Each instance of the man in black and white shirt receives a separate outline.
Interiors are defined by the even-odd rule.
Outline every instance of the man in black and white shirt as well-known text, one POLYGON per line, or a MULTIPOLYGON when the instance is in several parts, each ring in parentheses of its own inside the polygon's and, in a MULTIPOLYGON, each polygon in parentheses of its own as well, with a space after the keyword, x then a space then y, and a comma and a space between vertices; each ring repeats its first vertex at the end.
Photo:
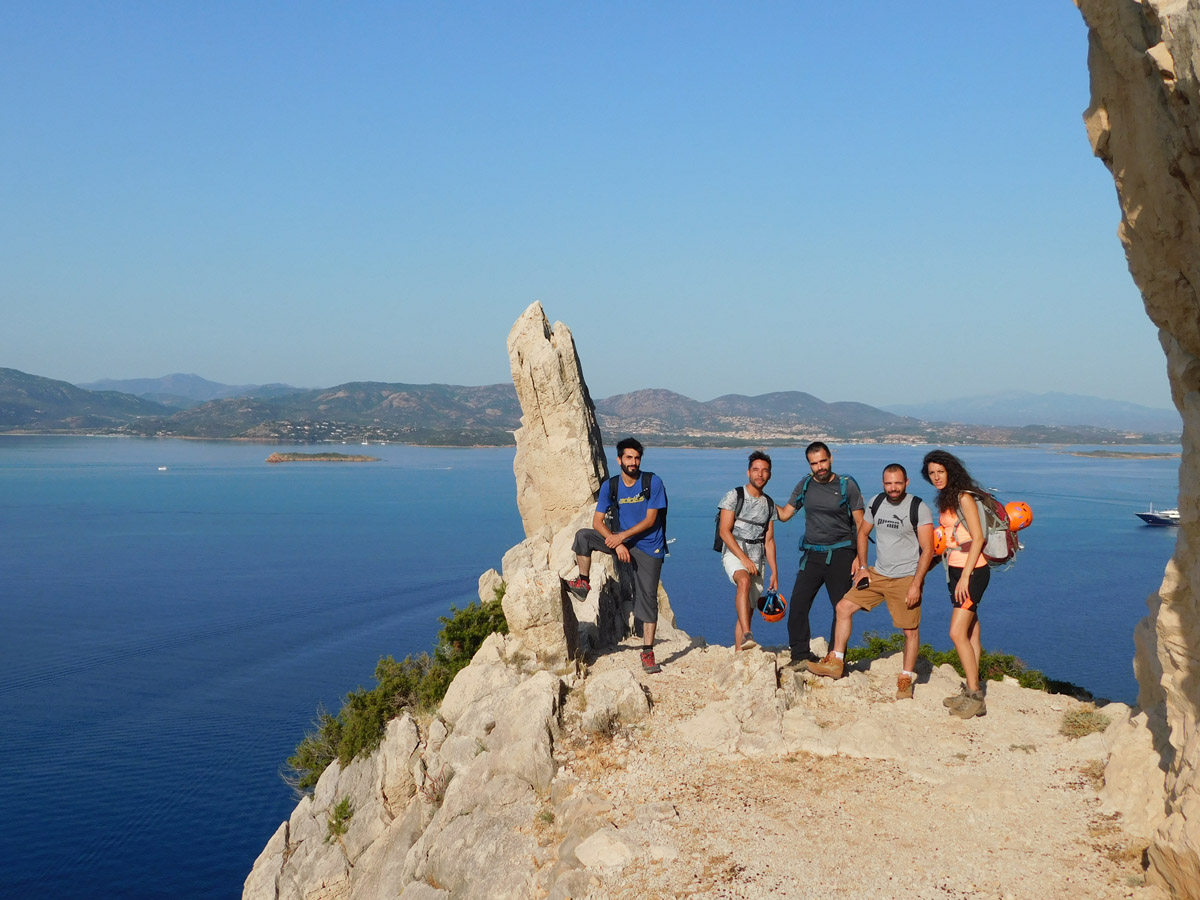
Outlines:
POLYGON ((720 511, 718 534, 723 542, 722 561, 726 573, 736 587, 735 603, 736 611, 734 650, 749 649, 757 646, 750 628, 752 610, 764 588, 764 564, 770 568, 769 590, 777 590, 777 571, 773 521, 775 514, 774 502, 763 491, 771 476, 771 459, 763 451, 755 451, 749 455, 748 481, 745 486, 729 491, 718 504, 720 511))

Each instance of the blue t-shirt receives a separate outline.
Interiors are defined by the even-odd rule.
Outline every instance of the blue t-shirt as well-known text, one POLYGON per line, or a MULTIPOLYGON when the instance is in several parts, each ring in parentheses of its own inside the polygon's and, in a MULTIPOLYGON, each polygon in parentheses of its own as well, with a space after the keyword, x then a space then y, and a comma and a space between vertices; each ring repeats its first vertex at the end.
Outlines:
MULTIPOLYGON (((667 497, 663 483, 657 475, 651 474, 649 498, 642 497, 642 478, 640 472, 633 486, 627 486, 621 476, 617 475, 618 520, 619 530, 623 531, 638 524, 646 517, 648 509, 666 510, 667 506, 667 497)), ((660 513, 654 525, 648 530, 636 536, 627 546, 634 547, 650 556, 661 559, 665 557, 664 516, 660 513)), ((596 511, 602 514, 609 510, 610 500, 609 482, 605 481, 601 488, 596 511)))

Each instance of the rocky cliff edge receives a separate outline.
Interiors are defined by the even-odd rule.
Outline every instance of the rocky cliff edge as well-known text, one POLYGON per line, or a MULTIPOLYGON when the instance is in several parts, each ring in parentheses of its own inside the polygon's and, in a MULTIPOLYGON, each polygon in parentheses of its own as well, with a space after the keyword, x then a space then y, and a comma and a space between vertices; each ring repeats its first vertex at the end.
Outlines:
POLYGON ((989 687, 989 715, 965 722, 948 716, 940 698, 957 692, 959 681, 950 668, 922 669, 914 701, 893 700, 898 658, 877 660, 836 683, 781 667, 781 653, 709 647, 675 628, 665 590, 656 651, 665 671, 655 676, 641 672, 628 597, 605 557, 593 565, 593 592, 584 602, 570 600, 562 584, 575 565, 569 542, 576 529, 588 524, 607 468, 570 332, 560 323, 551 328, 537 303, 515 325, 508 346, 524 410, 515 474, 527 537, 479 579, 480 599, 489 601, 502 581, 510 635, 492 635, 454 680, 436 714, 420 719, 406 714, 388 724, 384 742, 370 757, 330 766, 262 851, 245 883, 244 900, 478 900, 482 898, 823 897, 852 888, 863 896, 921 898, 1162 897, 1160 889, 1142 885, 1142 855, 1162 813, 1161 773, 1144 716, 1110 703, 1106 729, 1076 741, 1060 733, 1061 722, 1080 702, 999 683, 989 687), (569 472, 546 474, 564 446, 571 446, 569 472))

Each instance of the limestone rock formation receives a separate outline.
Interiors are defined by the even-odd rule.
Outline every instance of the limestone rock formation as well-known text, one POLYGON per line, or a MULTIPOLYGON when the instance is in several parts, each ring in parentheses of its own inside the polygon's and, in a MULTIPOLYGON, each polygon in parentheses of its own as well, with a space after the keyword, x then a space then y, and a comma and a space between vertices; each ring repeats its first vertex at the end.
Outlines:
MULTIPOLYGON (((1150 599, 1150 621, 1137 631, 1139 704, 1147 712, 1147 728, 1159 719, 1163 730, 1144 741, 1127 741, 1130 750, 1146 759, 1145 747, 1153 747, 1154 762, 1144 770, 1143 784, 1153 784, 1159 768, 1167 773, 1163 784, 1165 815, 1158 824, 1149 850, 1150 877, 1177 897, 1200 898, 1200 618, 1200 304, 1200 8, 1199 0, 1076 0, 1089 28, 1089 63, 1092 99, 1084 118, 1093 150, 1113 173, 1121 208, 1120 239, 1149 316, 1159 328, 1173 397, 1184 422, 1179 499, 1182 520, 1175 552, 1158 593, 1150 599)), ((1157 801, 1142 799, 1139 808, 1154 808, 1157 801)))
MULTIPOLYGON (((565 590, 562 579, 571 575, 576 563, 571 547, 575 532, 591 524, 598 492, 607 475, 603 443, 570 330, 560 322, 551 328, 539 302, 528 307, 511 329, 507 342, 513 378, 522 409, 522 427, 515 433, 517 449, 514 461, 518 503, 527 539, 506 552, 501 567, 506 588, 503 603, 509 628, 545 665, 562 666, 579 651, 612 645, 627 634, 632 624, 632 587, 621 581, 624 567, 615 567, 610 557, 597 554, 592 570, 593 593, 585 602, 577 603, 565 590)), ((659 637, 667 638, 676 635, 674 618, 665 590, 659 587, 659 637)))
POLYGON ((535 302, 517 319, 507 339, 513 381, 522 411, 522 424, 515 434, 517 448, 514 464, 517 487, 517 501, 527 537, 539 533, 547 524, 554 532, 575 519, 580 509, 594 502, 601 482, 608 476, 601 435, 570 330, 561 322, 551 327, 540 303, 535 302))
POLYGON ((408 714, 389 723, 383 744, 368 758, 356 760, 343 770, 335 761, 321 777, 312 796, 303 798, 260 855, 244 887, 243 900, 297 900, 320 897, 330 900, 379 900, 383 898, 468 897, 523 898, 536 895, 534 856, 538 846, 527 830, 542 807, 557 768, 552 755, 564 684, 557 676, 531 665, 532 657, 517 639, 496 634, 488 639, 452 685, 439 714, 423 732, 408 714), (330 825, 343 801, 351 813, 343 835, 330 825))
MULTIPOLYGON (((423 731, 409 714, 392 721, 377 752, 344 768, 335 762, 322 775, 312 796, 304 797, 263 850, 244 886, 244 900, 371 900, 396 897, 411 900, 579 896, 590 881, 585 866, 622 866, 634 853, 622 837, 602 832, 602 805, 556 782, 559 766, 553 754, 562 723, 562 701, 576 677, 571 667, 580 646, 611 649, 630 632, 632 602, 608 556, 598 555, 592 570, 593 595, 578 607, 585 613, 581 624, 561 577, 576 565, 570 545, 576 530, 591 524, 598 489, 606 474, 602 442, 569 330, 559 322, 551 329, 537 303, 520 318, 509 337, 514 377, 525 415, 518 433, 515 472, 526 539, 504 554, 501 574, 491 568, 480 576, 477 593, 485 603, 501 593, 510 635, 492 634, 450 685, 436 716, 423 731), (565 820, 577 823, 567 843, 552 861, 532 826, 557 803, 565 820)), ((650 714, 649 696, 627 667, 596 678, 588 690, 591 732, 606 732, 650 714)), ((688 637, 676 629, 666 594, 660 587, 659 639, 686 643, 688 637)))

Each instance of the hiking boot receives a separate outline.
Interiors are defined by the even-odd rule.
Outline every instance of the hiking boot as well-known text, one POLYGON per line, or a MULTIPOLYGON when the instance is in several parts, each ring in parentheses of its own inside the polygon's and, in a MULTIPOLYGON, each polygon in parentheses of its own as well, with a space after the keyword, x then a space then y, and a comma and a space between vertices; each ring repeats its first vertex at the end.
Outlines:
POLYGON ((982 690, 967 692, 960 704, 950 710, 950 714, 965 719, 973 717, 986 715, 986 706, 982 690))
POLYGON ((808 662, 816 662, 817 658, 810 653, 801 653, 791 652, 789 661, 786 665, 787 668, 799 669, 803 669, 808 662))
POLYGON ((590 582, 588 577, 580 576, 575 579, 567 582, 567 588, 569 592, 577 598, 584 599, 590 591, 590 582))
POLYGON ((831 650, 820 662, 806 662, 806 668, 811 673, 836 679, 843 677, 844 671, 844 659, 837 658, 831 650))
POLYGON ((747 650, 755 648, 759 646, 753 637, 751 632, 747 631, 744 635, 740 647, 741 650, 747 650))
POLYGON ((897 684, 896 699, 913 699, 913 678, 906 674, 900 674, 897 679, 897 684))
POLYGON ((964 700, 967 693, 967 689, 965 683, 960 684, 959 692, 943 699, 943 705, 952 710, 958 707, 964 700))
POLYGON ((655 674, 661 672, 661 667, 656 663, 654 653, 652 649, 643 649, 641 653, 641 663, 645 672, 649 674, 655 674))

